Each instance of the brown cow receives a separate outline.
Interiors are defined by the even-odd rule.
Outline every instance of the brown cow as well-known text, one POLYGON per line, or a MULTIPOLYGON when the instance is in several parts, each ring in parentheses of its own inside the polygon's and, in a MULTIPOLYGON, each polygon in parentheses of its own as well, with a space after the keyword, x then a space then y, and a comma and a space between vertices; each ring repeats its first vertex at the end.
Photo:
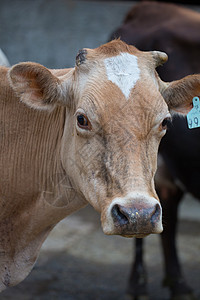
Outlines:
POLYGON ((154 68, 167 60, 167 55, 160 52, 142 52, 118 39, 95 49, 83 49, 77 56, 75 68, 62 70, 50 70, 36 63, 20 63, 9 69, 1 67, 0 71, 1 75, 0 102, 1 107, 0 182, 1 215, 0 222, 0 252, 1 256, 0 269, 0 289, 2 290, 11 285, 15 285, 26 277, 34 265, 41 246, 51 229, 63 218, 89 203, 101 214, 103 233, 142 237, 152 233, 162 232, 161 209, 154 185, 154 175, 156 170, 157 154, 159 143, 166 131, 166 122, 170 116, 169 110, 186 113, 192 106, 192 97, 200 92, 200 75, 189 76, 179 81, 168 83, 161 81, 154 68))

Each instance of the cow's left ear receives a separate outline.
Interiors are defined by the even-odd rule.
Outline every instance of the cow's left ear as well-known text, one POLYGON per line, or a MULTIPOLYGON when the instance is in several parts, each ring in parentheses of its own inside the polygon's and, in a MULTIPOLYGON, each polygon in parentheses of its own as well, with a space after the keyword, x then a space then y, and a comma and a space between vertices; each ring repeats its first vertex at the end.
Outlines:
POLYGON ((193 102, 192 101, 194 96, 200 96, 200 75, 196 74, 198 75, 190 75, 179 80, 171 82, 172 83, 166 83, 160 80, 160 91, 168 106, 170 111, 180 114, 186 114, 191 110, 193 106, 193 102))
POLYGON ((59 104, 63 105, 67 105, 68 92, 71 91, 70 86, 71 80, 70 76, 65 80, 65 84, 63 84, 58 77, 52 74, 52 72, 40 64, 28 62, 29 63, 20 63, 14 66, 9 70, 8 75, 9 81, 13 89, 24 103, 36 109, 49 110, 53 108, 59 104))

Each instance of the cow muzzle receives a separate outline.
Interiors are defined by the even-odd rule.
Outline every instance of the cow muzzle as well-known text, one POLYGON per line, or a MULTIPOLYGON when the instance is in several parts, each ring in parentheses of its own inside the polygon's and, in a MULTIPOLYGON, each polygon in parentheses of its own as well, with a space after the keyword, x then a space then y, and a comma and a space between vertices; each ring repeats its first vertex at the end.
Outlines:
POLYGON ((162 211, 161 206, 157 199, 142 194, 136 193, 130 193, 127 197, 114 199, 110 205, 107 211, 107 221, 106 219, 102 222, 104 234, 115 234, 130 237, 134 236, 140 238, 144 237, 152 233, 161 233, 163 229, 162 224, 162 211))

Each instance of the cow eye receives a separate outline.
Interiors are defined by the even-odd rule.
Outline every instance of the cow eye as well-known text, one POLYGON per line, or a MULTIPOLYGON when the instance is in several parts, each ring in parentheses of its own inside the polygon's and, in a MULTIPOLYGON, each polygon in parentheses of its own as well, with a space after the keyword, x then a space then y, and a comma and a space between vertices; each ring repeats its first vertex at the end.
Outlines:
POLYGON ((91 124, 88 119, 84 114, 80 114, 78 115, 77 116, 77 123, 80 128, 84 129, 91 130, 91 124))
POLYGON ((162 122, 162 130, 166 130, 168 128, 172 121, 171 117, 166 117, 162 122))

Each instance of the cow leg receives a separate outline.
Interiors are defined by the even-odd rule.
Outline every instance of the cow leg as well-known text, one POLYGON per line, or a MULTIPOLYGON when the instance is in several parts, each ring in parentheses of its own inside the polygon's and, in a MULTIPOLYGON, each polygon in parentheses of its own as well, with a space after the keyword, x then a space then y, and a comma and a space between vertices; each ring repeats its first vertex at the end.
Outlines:
POLYGON ((174 179, 171 175, 161 155, 159 155, 158 160, 158 167, 157 172, 155 178, 155 182, 156 190, 160 199, 163 210, 163 225, 164 229, 161 235, 162 246, 164 258, 165 268, 165 277, 163 282, 165 286, 169 286, 171 293, 171 300, 194 300, 191 289, 187 284, 183 277, 181 268, 176 247, 177 218, 178 210, 178 206, 183 196, 184 192, 175 184, 174 179))
POLYGON ((177 188, 176 193, 168 196, 170 197, 163 202, 161 198, 161 201, 163 209, 163 216, 164 230, 161 235, 162 245, 165 263, 165 274, 164 285, 169 286, 172 295, 171 299, 176 300, 194 300, 191 289, 187 284, 183 277, 179 260, 176 247, 176 242, 177 220, 177 212, 179 203, 183 195, 182 191, 177 188))
POLYGON ((172 185, 164 186, 157 188, 157 192, 161 201, 162 206, 163 210, 163 219, 164 229, 161 235, 162 247, 164 256, 165 268, 165 278, 163 282, 165 286, 169 286, 171 293, 171 300, 193 300, 195 299, 192 294, 192 290, 187 284, 183 277, 181 268, 177 252, 176 243, 177 221, 178 206, 183 195, 183 192, 173 182, 173 189, 172 185))
POLYGON ((131 299, 136 300, 147 300, 149 299, 147 293, 147 276, 145 268, 143 261, 143 247, 144 239, 140 239, 136 238, 134 241, 135 245, 135 259, 133 264, 132 267, 129 279, 128 288, 128 293, 131 297, 131 299))

